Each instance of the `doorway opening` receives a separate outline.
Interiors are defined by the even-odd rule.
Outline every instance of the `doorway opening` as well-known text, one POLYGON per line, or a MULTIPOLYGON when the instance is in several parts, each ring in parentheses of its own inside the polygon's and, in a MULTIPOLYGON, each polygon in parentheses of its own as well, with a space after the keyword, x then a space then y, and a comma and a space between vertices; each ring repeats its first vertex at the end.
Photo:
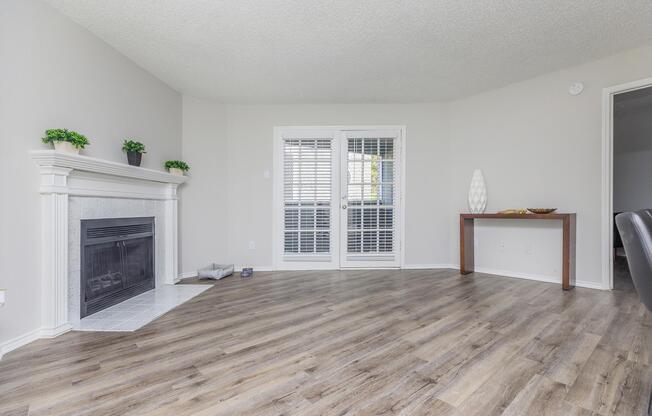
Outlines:
POLYGON ((633 288, 621 239, 614 221, 616 215, 623 212, 652 208, 652 190, 649 186, 649 179, 652 175, 652 98, 652 78, 605 89, 603 95, 604 124, 603 129, 603 208, 602 212, 603 228, 602 238, 603 250, 603 289, 627 290, 633 288))

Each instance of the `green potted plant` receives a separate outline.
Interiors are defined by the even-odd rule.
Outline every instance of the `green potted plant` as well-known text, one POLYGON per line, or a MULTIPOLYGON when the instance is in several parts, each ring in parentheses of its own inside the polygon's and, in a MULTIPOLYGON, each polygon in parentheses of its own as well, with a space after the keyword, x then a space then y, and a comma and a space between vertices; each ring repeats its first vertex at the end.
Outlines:
POLYGON ((186 162, 177 160, 171 160, 165 162, 165 168, 172 174, 178 176, 183 176, 185 172, 187 172, 190 168, 186 162))
POLYGON ((129 138, 124 140, 122 150, 126 152, 129 165, 136 166, 140 166, 142 158, 142 154, 146 153, 144 144, 129 138))
POLYGON ((47 143, 53 144, 55 150, 63 152, 78 154, 80 150, 85 148, 90 142, 85 136, 77 132, 66 129, 50 129, 45 131, 45 135, 42 139, 43 143, 49 144, 47 143))

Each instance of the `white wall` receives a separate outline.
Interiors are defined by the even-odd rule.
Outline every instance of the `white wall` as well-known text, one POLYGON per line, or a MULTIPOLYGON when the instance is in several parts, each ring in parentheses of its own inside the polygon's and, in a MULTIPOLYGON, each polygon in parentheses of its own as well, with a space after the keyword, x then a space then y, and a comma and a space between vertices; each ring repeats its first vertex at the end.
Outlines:
POLYGON ((181 98, 179 94, 140 68, 103 42, 41 2, 34 0, 4 0, 0 9, 0 136, 0 173, 2 192, 0 220, 0 288, 7 288, 7 305, 0 309, 0 346, 4 342, 37 329, 39 325, 39 246, 39 202, 37 167, 28 155, 28 150, 44 148, 40 140, 46 128, 67 128, 76 130, 88 136, 92 144, 84 151, 85 155, 126 162, 120 146, 126 135, 140 138, 149 147, 143 163, 144 167, 161 168, 164 160, 181 157, 181 98))
MULTIPOLYGON (((215 107, 212 103, 189 99, 184 101, 184 134, 188 120, 200 118, 212 111, 217 125, 227 124, 227 148, 226 155, 228 178, 226 185, 226 217, 222 216, 222 208, 214 201, 200 211, 221 213, 210 218, 217 223, 210 228, 217 231, 227 227, 227 249, 220 253, 210 232, 202 232, 202 225, 190 218, 195 214, 184 207, 202 203, 201 195, 183 191, 183 233, 193 238, 184 241, 182 268, 183 272, 192 272, 200 265, 214 260, 261 268, 271 267, 273 263, 272 250, 272 192, 273 176, 265 179, 263 171, 273 169, 273 127, 285 125, 407 125, 406 220, 406 265, 427 265, 447 263, 449 258, 449 238, 447 234, 448 190, 449 175, 448 160, 448 127, 446 106, 438 104, 282 105, 226 105, 226 123, 222 119, 222 107, 215 107), (204 245, 212 245, 216 251, 205 251, 204 245), (249 249, 249 241, 254 241, 256 249, 249 249), (197 253, 190 256, 189 249, 197 253)), ((207 123, 204 127, 207 131, 194 130, 192 137, 184 137, 184 155, 197 141, 197 137, 213 138, 218 144, 201 139, 207 151, 196 150, 188 161, 194 166, 209 167, 213 162, 214 152, 223 145, 219 128, 207 123)), ((209 194, 223 188, 222 182, 209 194)), ((218 173, 209 177, 221 181, 218 173)))
POLYGON ((613 207, 615 212, 629 211, 652 208, 652 105, 641 108, 635 108, 615 115, 614 124, 613 207))
MULTIPOLYGON (((451 262, 458 263, 457 213, 466 209, 466 192, 473 167, 483 169, 488 186, 488 211, 522 207, 557 207, 562 212, 577 212, 577 280, 583 284, 599 286, 601 281, 601 164, 602 88, 652 76, 652 47, 646 47, 553 73, 451 103, 451 210, 449 218, 451 241, 451 262), (586 88, 581 96, 570 96, 566 90, 573 81, 583 81, 586 88)), ((530 223, 512 223, 478 228, 477 269, 498 270, 514 274, 522 273, 559 280, 561 226, 541 223, 533 230, 530 223), (497 245, 504 241, 504 250, 497 245)))
MULTIPOLYGON (((466 196, 473 168, 482 168, 488 185, 488 212, 509 208, 556 207, 561 212, 577 212, 577 284, 592 287, 601 287, 601 162, 602 88, 652 76, 652 47, 646 47, 560 71, 454 102, 442 104, 294 105, 232 105, 206 110, 210 103, 184 106, 184 120, 194 112, 214 111, 219 127, 219 146, 223 146, 222 126, 226 124, 226 150, 228 181, 218 187, 227 189, 226 216, 216 229, 227 230, 227 244, 220 257, 210 258, 204 254, 191 259, 184 254, 183 272, 191 272, 202 263, 216 260, 257 267, 272 267, 272 179, 263 178, 263 171, 272 169, 273 126, 286 125, 407 124, 406 266, 459 264, 458 214, 467 211, 466 196), (567 87, 574 81, 584 81, 586 89, 580 96, 569 96, 567 87), (248 249, 249 241, 255 241, 256 249, 248 249)), ((561 225, 553 222, 504 222, 479 222, 476 231, 476 270, 560 282, 561 225)), ((184 251, 193 250, 211 241, 204 236, 184 242, 184 251)), ((196 165, 210 164, 211 153, 195 150, 196 160, 189 160, 196 165)), ((200 232, 199 227, 184 227, 183 232, 194 237, 200 232)), ((184 206, 201 202, 196 198, 184 198, 184 206)))
POLYGON ((191 179, 181 188, 179 212, 180 218, 180 272, 194 271, 212 262, 227 262, 228 232, 227 221, 229 172, 227 167, 226 106, 214 102, 183 96, 183 159, 189 162, 191 169, 189 173, 191 179))

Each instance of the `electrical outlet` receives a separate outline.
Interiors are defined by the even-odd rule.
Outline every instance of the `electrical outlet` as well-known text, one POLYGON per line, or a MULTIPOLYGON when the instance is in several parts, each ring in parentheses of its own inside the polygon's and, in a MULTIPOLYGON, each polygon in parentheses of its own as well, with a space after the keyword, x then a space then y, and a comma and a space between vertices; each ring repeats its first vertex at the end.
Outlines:
POLYGON ((256 248, 256 246, 255 241, 249 241, 248 246, 249 249, 251 250, 255 250, 256 248))
POLYGON ((498 247, 498 251, 502 253, 503 252, 505 252, 505 243, 504 241, 500 241, 498 247))

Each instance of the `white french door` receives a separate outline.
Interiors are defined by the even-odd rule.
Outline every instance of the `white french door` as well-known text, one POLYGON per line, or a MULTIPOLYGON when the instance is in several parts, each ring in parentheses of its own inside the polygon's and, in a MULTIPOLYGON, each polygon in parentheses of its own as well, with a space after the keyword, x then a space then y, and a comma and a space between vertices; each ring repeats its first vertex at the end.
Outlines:
POLYGON ((400 218, 401 200, 400 173, 402 128, 361 129, 343 128, 277 128, 275 170, 283 175, 276 175, 275 190, 276 219, 275 248, 276 267, 280 269, 316 269, 400 267, 400 218))
POLYGON ((398 205, 397 152, 399 136, 396 131, 369 130, 365 131, 342 131, 341 161, 342 171, 340 178, 341 207, 340 234, 341 245, 340 264, 343 267, 396 267, 400 266, 397 215, 398 205))

